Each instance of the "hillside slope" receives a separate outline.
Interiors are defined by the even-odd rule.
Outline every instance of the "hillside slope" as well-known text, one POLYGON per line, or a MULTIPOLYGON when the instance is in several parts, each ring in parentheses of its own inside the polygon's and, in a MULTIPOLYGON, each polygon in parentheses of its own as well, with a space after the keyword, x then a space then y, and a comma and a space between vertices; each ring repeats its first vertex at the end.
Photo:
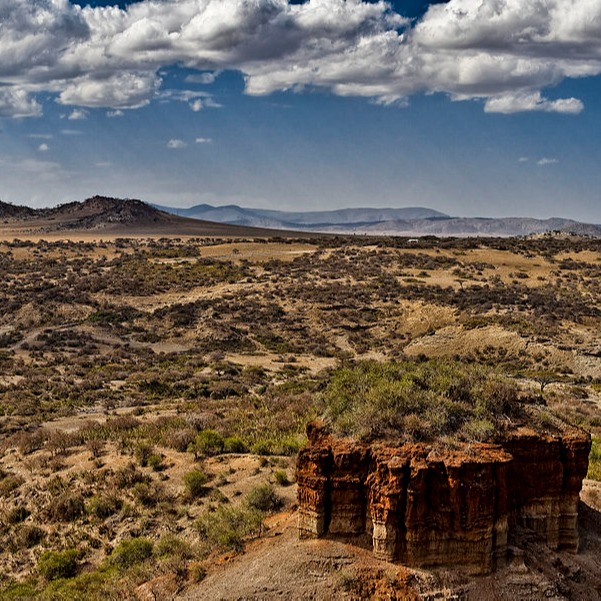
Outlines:
POLYGON ((268 237, 292 235, 290 231, 278 231, 186 218, 162 211, 137 199, 122 199, 99 196, 95 196, 82 202, 72 202, 51 208, 37 209, 0 203, 0 236, 6 237, 23 235, 93 233, 121 235, 177 235, 243 237, 268 237))

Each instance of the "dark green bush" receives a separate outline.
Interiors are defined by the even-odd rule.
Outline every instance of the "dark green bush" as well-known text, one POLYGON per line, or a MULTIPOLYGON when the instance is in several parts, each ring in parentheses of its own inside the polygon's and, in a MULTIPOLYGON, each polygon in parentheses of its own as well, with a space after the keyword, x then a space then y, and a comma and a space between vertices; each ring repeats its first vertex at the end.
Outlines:
POLYGON ((95 495, 88 501, 88 512, 92 515, 101 519, 105 519, 118 512, 121 508, 123 504, 122 500, 114 494, 95 495))
POLYGON ((153 544, 151 540, 141 537, 124 540, 115 547, 108 559, 110 565, 116 566, 122 569, 126 569, 134 565, 142 562, 151 557, 153 553, 153 544))
POLYGON ((240 437, 235 436, 231 437, 226 437, 224 440, 224 451, 227 453, 244 453, 248 450, 247 446, 243 440, 240 437))
POLYGON ((207 475, 203 472, 199 470, 193 470, 185 474, 184 479, 184 484, 188 493, 191 498, 197 498, 202 496, 207 493, 205 486, 209 480, 207 475))
POLYGON ((189 450, 194 453, 195 457, 199 455, 214 455, 223 452, 224 448, 224 438, 216 431, 209 429, 205 429, 197 434, 189 450))
POLYGON ((79 552, 75 549, 70 549, 62 552, 54 551, 47 551, 42 554, 38 562, 38 570, 41 576, 50 581, 62 578, 68 578, 74 576, 77 570, 79 556, 79 552))
POLYGON ((233 507, 229 505, 221 505, 214 511, 207 511, 201 515, 197 521, 196 526, 209 549, 230 550, 242 551, 245 538, 260 535, 263 521, 263 513, 255 509, 239 507, 233 507))
POLYGON ((255 487, 249 492, 246 498, 246 503, 250 508, 259 510, 265 512, 269 512, 277 510, 282 505, 282 501, 272 485, 268 484, 263 484, 255 487))

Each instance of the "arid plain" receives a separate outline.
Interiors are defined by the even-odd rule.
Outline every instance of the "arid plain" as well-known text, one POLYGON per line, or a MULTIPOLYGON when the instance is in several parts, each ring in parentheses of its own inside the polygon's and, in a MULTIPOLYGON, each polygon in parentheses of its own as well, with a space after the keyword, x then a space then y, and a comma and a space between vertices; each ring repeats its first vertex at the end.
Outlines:
MULTIPOLYGON (((0 557, 0 599, 222 598, 226 599, 311 598, 509 598, 597 599, 600 591, 601 421, 601 246, 599 239, 563 235, 518 239, 468 239, 277 236, 238 234, 176 235, 167 228, 152 236, 148 224, 129 237, 125 231, 97 230, 38 232, 4 223, 0 251, 2 275, 0 327, 0 557), (294 480, 296 452, 306 443, 305 425, 325 414, 332 385, 340 371, 370 362, 430 366, 434 369, 476 368, 509 381, 520 397, 546 406, 550 414, 589 430, 594 436, 589 471, 581 496, 587 517, 581 528, 581 553, 575 556, 543 555, 532 546, 519 570, 473 580, 444 570, 414 571, 367 557, 363 548, 331 541, 298 542, 295 531, 296 487, 294 480)), ((441 444, 486 439, 488 425, 469 421, 451 435, 433 420, 414 436, 436 436, 441 444)))

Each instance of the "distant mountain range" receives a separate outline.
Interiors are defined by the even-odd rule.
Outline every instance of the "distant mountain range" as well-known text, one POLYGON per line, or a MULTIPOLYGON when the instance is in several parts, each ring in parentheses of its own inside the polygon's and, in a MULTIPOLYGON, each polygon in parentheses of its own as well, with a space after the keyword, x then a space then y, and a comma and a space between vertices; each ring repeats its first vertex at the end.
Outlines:
POLYGON ((294 212, 244 208, 234 205, 216 207, 205 204, 185 209, 148 204, 139 200, 96 196, 81 202, 74 202, 51 208, 37 209, 0 202, 0 229, 15 227, 32 232, 92 231, 119 232, 123 234, 145 234, 270 237, 275 236, 310 236, 314 233, 342 234, 391 235, 414 237, 424 235, 445 236, 522 236, 553 231, 601 237, 601 226, 557 218, 542 220, 530 218, 469 218, 453 217, 431 209, 422 207, 392 208, 353 208, 330 211, 294 212))
POLYGON ((475 218, 453 217, 435 210, 421 207, 391 208, 353 208, 328 211, 293 212, 246 208, 235 205, 217 206, 201 204, 186 209, 155 205, 158 209, 187 217, 243 226, 345 234, 417 236, 424 235, 447 236, 521 236, 554 231, 601 237, 601 225, 587 224, 563 218, 538 219, 530 218, 475 218))

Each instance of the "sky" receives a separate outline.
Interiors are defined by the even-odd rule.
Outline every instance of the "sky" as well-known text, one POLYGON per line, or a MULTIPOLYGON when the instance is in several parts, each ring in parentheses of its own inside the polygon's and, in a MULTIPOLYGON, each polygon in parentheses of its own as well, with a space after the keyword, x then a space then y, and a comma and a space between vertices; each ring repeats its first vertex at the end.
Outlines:
POLYGON ((0 0, 0 200, 37 207, 50 206, 99 194, 183 207, 204 203, 290 210, 422 206, 458 216, 558 216, 601 224, 601 0, 453 0, 431 4, 413 0, 391 2, 355 0, 141 0, 137 2, 46 0, 0 0))

